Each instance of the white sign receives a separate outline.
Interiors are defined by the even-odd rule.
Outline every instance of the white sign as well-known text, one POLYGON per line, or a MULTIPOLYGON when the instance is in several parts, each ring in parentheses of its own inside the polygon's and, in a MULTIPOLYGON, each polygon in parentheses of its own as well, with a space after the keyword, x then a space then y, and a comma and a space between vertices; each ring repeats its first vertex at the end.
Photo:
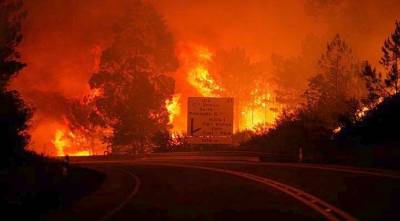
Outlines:
POLYGON ((221 98, 199 97, 188 97, 188 122, 187 135, 188 133, 190 143, 205 144, 227 144, 232 143, 233 123, 233 98, 221 98))

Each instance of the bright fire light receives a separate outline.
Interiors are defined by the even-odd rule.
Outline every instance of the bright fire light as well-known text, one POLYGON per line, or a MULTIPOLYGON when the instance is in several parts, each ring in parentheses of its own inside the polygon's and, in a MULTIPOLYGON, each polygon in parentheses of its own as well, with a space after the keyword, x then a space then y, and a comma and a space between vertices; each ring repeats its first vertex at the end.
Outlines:
POLYGON ((242 112, 243 124, 243 128, 257 131, 258 127, 267 128, 273 125, 279 113, 278 112, 277 104, 272 100, 272 96, 270 92, 269 92, 267 88, 263 88, 257 85, 255 90, 250 93, 252 98, 247 105, 243 108, 242 112))
POLYGON ((196 56, 195 60, 197 61, 193 67, 189 69, 187 79, 190 84, 195 88, 196 88, 201 95, 207 97, 219 97, 221 92, 223 91, 223 88, 219 85, 217 83, 210 74, 208 68, 209 62, 211 61, 213 54, 206 48, 202 47, 198 47, 196 56))
POLYGON ((181 96, 180 94, 177 94, 173 96, 172 99, 168 100, 166 100, 166 108, 169 114, 169 124, 173 124, 174 120, 181 112, 180 100, 181 96))
POLYGON ((77 151, 73 150, 73 147, 74 139, 76 139, 76 135, 74 133, 70 132, 67 133, 65 130, 59 129, 57 131, 56 129, 52 142, 57 151, 57 156, 63 156, 67 155, 74 156, 89 156, 91 151, 87 150, 79 150, 77 151))
POLYGON ((52 142, 54 145, 57 151, 57 156, 64 156, 64 148, 69 145, 67 142, 67 140, 63 139, 64 135, 64 131, 60 130, 57 130, 55 133, 54 138, 52 142))
POLYGON ((90 155, 90 151, 86 150, 84 151, 80 151, 69 154, 72 156, 89 156, 90 155))
MULTIPOLYGON (((234 118, 236 131, 247 130, 251 130, 255 131, 261 128, 266 128, 273 125, 280 112, 281 108, 275 101, 275 99, 271 89, 265 84, 257 84, 247 99, 239 102, 235 102, 236 117, 234 118)), ((236 91, 227 92, 224 87, 220 82, 217 82, 215 76, 210 72, 210 68, 213 64, 213 57, 214 55, 211 50, 203 46, 193 45, 191 47, 190 53, 186 53, 183 57, 186 67, 186 77, 187 81, 201 96, 208 97, 220 97, 229 94, 229 96, 233 96, 235 100, 246 96, 238 95, 236 91)), ((174 113, 169 116, 173 119, 180 116, 174 113)))

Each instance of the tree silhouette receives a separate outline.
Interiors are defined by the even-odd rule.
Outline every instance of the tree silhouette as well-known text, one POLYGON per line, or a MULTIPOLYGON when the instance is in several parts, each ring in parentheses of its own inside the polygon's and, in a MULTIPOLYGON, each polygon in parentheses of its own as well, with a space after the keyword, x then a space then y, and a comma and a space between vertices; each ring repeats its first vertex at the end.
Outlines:
POLYGON ((384 75, 380 72, 379 72, 367 61, 363 64, 362 71, 362 75, 365 80, 366 86, 368 90, 368 98, 363 102, 369 105, 374 105, 377 100, 399 94, 399 75, 398 64, 400 60, 400 23, 396 21, 395 26, 395 30, 390 37, 386 39, 382 47, 383 54, 379 62, 383 67, 386 72, 384 75))
MULTIPOLYGON (((246 104, 245 102, 251 100, 251 93, 255 86, 257 82, 260 75, 256 68, 256 64, 251 62, 249 58, 246 54, 244 49, 238 48, 234 48, 229 50, 222 50, 217 52, 213 61, 213 67, 212 72, 216 74, 218 83, 221 84, 224 89, 223 95, 226 96, 235 97, 235 112, 239 113, 243 108, 246 104), (246 82, 245 84, 242 82, 246 82)), ((236 128, 240 128, 241 116, 240 114, 235 115, 236 128)))
POLYGON ((394 33, 387 39, 386 39, 382 48, 383 55, 379 63, 382 65, 385 71, 385 77, 367 62, 363 63, 362 74, 365 80, 368 91, 368 95, 364 103, 369 105, 369 111, 358 121, 354 122, 342 130, 337 136, 338 140, 344 140, 354 146, 360 145, 378 150, 386 155, 383 160, 388 165, 390 164, 398 166, 398 157, 400 157, 400 152, 398 149, 399 141, 396 128, 399 122, 398 112, 400 107, 398 69, 398 65, 400 53, 400 23, 396 21, 394 33))
POLYGON ((15 77, 21 69, 25 68, 25 64, 20 61, 20 56, 16 49, 22 39, 21 28, 21 20, 25 17, 25 13, 22 9, 23 3, 22 1, 6 1, 2 0, 0 3, 0 129, 1 151, 0 156, 1 166, 4 166, 14 161, 23 155, 25 147, 30 139, 26 131, 28 125, 27 123, 31 116, 31 111, 24 103, 18 92, 8 89, 9 84, 11 79, 15 77))
POLYGON ((321 57, 319 61, 319 73, 310 79, 308 86, 304 94, 306 101, 305 108, 311 112, 317 117, 324 121, 327 128, 333 129, 345 121, 351 120, 355 117, 355 113, 366 93, 365 83, 359 70, 358 65, 353 56, 351 50, 345 42, 337 34, 332 41, 328 43, 326 51, 321 57))
POLYGON ((273 76, 271 80, 275 82, 277 87, 275 91, 278 102, 283 104, 286 108, 294 110, 298 108, 298 104, 304 101, 302 95, 307 86, 308 81, 306 81, 312 77, 319 56, 324 48, 323 47, 320 39, 312 35, 308 35, 302 42, 301 52, 300 55, 291 57, 286 57, 278 55, 272 55, 271 58, 273 76))
POLYGON ((386 77, 384 82, 385 82, 386 87, 393 91, 393 94, 399 94, 399 73, 398 64, 400 60, 400 23, 396 20, 394 33, 392 33, 390 37, 386 39, 382 48, 383 55, 381 58, 380 63, 385 69, 387 73, 386 77))
POLYGON ((369 62, 366 61, 363 66, 362 70, 362 74, 365 80, 367 91, 368 89, 368 95, 365 100, 364 103, 368 105, 372 104, 378 100, 378 99, 383 98, 390 95, 390 93, 386 88, 383 80, 382 79, 382 74, 378 72, 377 71, 376 69, 371 66, 369 62))
POLYGON ((174 43, 171 35, 167 30, 162 18, 151 5, 138 0, 130 3, 127 7, 126 12, 115 26, 115 38, 111 46, 104 50, 101 59, 100 70, 92 76, 89 83, 92 89, 100 90, 102 95, 95 99, 96 110, 103 119, 113 130, 113 135, 107 139, 108 143, 114 146, 128 146, 139 151, 144 151, 145 146, 151 144, 155 133, 160 131, 165 132, 168 128, 168 113, 165 107, 165 100, 170 99, 174 91, 174 80, 167 74, 177 69, 178 63, 174 51, 174 43))

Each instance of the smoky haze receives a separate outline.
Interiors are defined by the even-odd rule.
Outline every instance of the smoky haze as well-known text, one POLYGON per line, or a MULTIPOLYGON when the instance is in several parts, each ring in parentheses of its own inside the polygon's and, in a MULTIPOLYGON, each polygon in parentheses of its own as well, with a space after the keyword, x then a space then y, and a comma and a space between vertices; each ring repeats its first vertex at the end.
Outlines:
MULTIPOLYGON (((395 0, 378 1, 368 0, 364 1, 324 0, 287 1, 259 0, 240 1, 236 0, 152 0, 150 1, 164 17, 166 24, 175 38, 178 54, 188 45, 200 45, 214 53, 235 48, 243 49, 251 61, 261 63, 261 73, 285 89, 294 89, 303 90, 307 79, 314 74, 316 62, 329 40, 337 33, 343 37, 359 60, 368 60, 375 65, 381 56, 380 48, 384 40, 392 30, 400 8, 400 2, 395 0), (292 84, 293 78, 299 84, 292 84), (286 71, 287 66, 295 67, 286 71)), ((20 47, 23 60, 28 65, 13 83, 13 87, 20 91, 24 98, 36 108, 31 130, 33 146, 35 150, 49 154, 54 154, 51 142, 55 129, 64 126, 65 100, 81 96, 89 91, 88 81, 93 73, 97 70, 102 49, 108 46, 112 40, 114 23, 123 13, 126 4, 130 4, 130 0, 44 0, 40 1, 28 0, 26 4, 28 15, 23 28, 24 39, 20 47)), ((182 95, 182 107, 185 108, 184 97, 200 95, 187 81, 185 69, 180 68, 174 75, 176 83, 176 92, 182 95)), ((177 118, 178 123, 183 125, 185 117, 177 118)))

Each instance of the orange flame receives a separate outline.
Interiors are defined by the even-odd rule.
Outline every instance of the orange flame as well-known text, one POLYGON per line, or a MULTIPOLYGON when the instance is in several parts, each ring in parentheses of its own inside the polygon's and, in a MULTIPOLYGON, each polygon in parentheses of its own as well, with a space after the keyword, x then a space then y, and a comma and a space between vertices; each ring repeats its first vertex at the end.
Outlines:
POLYGON ((76 151, 70 149, 72 148, 73 149, 73 145, 76 141, 73 140, 76 139, 76 135, 74 133, 70 132, 66 133, 66 131, 61 129, 57 129, 54 135, 52 142, 57 151, 57 156, 63 156, 67 155, 74 156, 88 156, 90 155, 90 151, 86 150, 76 151))
POLYGON ((241 128, 255 131, 259 129, 265 129, 271 127, 275 122, 279 114, 281 109, 273 99, 273 95, 269 92, 268 88, 263 88, 257 85, 255 90, 252 91, 251 94, 252 99, 246 102, 247 104, 242 107, 241 114, 242 121, 241 122, 241 128))
POLYGON ((90 155, 90 151, 86 150, 82 151, 80 151, 72 153, 71 156, 89 156, 90 155))
MULTIPOLYGON (((214 66, 213 59, 214 55, 213 52, 206 47, 193 44, 186 44, 181 48, 180 59, 183 65, 182 72, 187 82, 197 93, 193 94, 193 91, 179 91, 185 98, 191 96, 198 96, 198 94, 205 97, 219 97, 227 94, 234 97, 235 100, 246 96, 241 96, 235 91, 227 91, 220 82, 219 83, 209 70, 214 66)), ((261 128, 272 127, 282 108, 277 104, 275 95, 273 93, 271 87, 266 84, 257 84, 252 92, 250 97, 239 102, 235 102, 235 123, 236 131, 245 130, 251 130, 255 131, 261 128)), ((172 111, 175 107, 171 106, 169 111, 170 115, 170 120, 175 128, 187 128, 181 125, 187 118, 179 112, 172 111)), ((184 99, 180 102, 186 102, 184 99)))
POLYGON ((52 142, 54 145, 57 151, 57 156, 64 156, 64 148, 69 145, 65 139, 64 138, 64 131, 62 130, 56 130, 53 141, 52 142))
POLYGON ((196 56, 195 58, 197 61, 193 67, 189 69, 187 79, 190 84, 203 96, 208 97, 218 97, 223 90, 221 86, 217 84, 210 74, 208 70, 208 65, 212 58, 213 54, 207 48, 201 47, 197 47, 196 52, 196 56))
POLYGON ((169 124, 173 124, 175 118, 179 115, 180 115, 181 110, 180 101, 181 95, 179 94, 177 94, 173 96, 172 99, 170 99, 166 100, 166 108, 169 114, 169 124))

